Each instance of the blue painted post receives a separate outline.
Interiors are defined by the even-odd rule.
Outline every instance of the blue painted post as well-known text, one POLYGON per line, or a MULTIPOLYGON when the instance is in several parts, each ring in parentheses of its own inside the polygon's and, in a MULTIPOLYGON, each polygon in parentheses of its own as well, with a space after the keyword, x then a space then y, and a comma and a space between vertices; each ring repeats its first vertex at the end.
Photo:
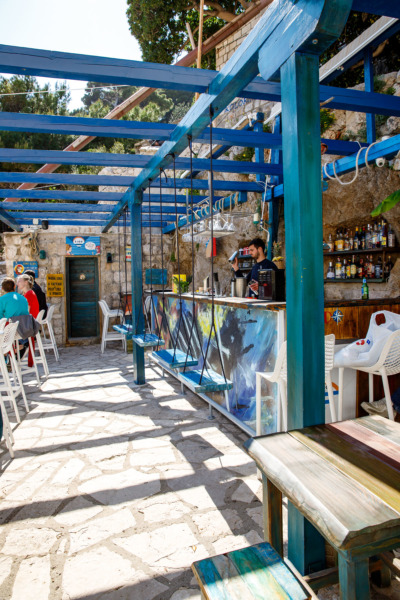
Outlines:
MULTIPOLYGON (((272 191, 272 200, 269 204, 269 212, 268 227, 269 231, 268 252, 267 259, 272 260, 273 241, 277 241, 279 222, 279 199, 275 197, 273 189, 272 191)), ((282 149, 271 149, 271 163, 276 164, 282 164, 282 149)), ((273 134, 281 134, 281 117, 279 114, 275 120, 273 134)), ((276 186, 282 183, 282 176, 271 176, 270 181, 272 185, 276 186)))
MULTIPOLYGON (((373 60, 372 47, 367 47, 364 52, 364 72, 365 92, 373 92, 374 90, 373 60)), ((376 141, 376 131, 375 114, 371 113, 366 113, 367 142, 370 144, 376 141)))
MULTIPOLYGON (((256 119, 257 119, 253 127, 253 131, 259 134, 263 134, 264 113, 260 112, 257 112, 256 119)), ((259 164, 264 164, 264 148, 260 146, 255 146, 255 162, 259 164)), ((256 174, 256 181, 265 184, 266 178, 264 174, 256 174)), ((260 194, 262 189, 260 185, 260 194)))
MULTIPOLYGON (((136 333, 140 334, 144 332, 144 319, 142 303, 143 285, 142 262, 142 247, 141 214, 143 194, 141 190, 135 193, 131 192, 128 203, 130 212, 131 240, 131 282, 132 304, 132 324, 134 331, 137 325, 136 333)), ((133 343, 133 361, 135 384, 145 384, 144 349, 133 343)))
MULTIPOLYGON (((281 67, 282 93, 283 162, 285 197, 286 276, 287 322, 288 398, 288 430, 324 423, 325 419, 324 384, 324 295, 323 279, 321 159, 320 140, 320 114, 318 90, 318 56, 295 52, 281 67)), ((321 536, 291 505, 289 511, 289 558, 300 572, 306 573, 313 564, 323 569, 321 563, 324 559, 324 542, 321 536)))

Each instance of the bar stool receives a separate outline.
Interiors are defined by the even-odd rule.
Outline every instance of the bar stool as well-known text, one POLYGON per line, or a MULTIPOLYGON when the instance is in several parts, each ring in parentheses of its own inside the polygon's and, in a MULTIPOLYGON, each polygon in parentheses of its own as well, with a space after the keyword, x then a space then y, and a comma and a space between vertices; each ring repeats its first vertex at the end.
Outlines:
MULTIPOLYGON (((261 436, 261 380, 264 379, 270 382, 278 384, 278 407, 277 430, 287 431, 287 342, 285 341, 280 347, 277 358, 274 371, 265 373, 261 372, 256 372, 256 434, 261 436)), ((334 358, 335 334, 325 335, 325 384, 327 389, 332 423, 337 420, 335 407, 331 372, 333 368, 334 358)))
POLYGON ((26 410, 29 413, 29 407, 23 385, 22 377, 15 358, 14 345, 18 327, 18 322, 11 323, 5 327, 2 333, 0 333, 0 368, 3 381, 0 385, 0 393, 1 401, 4 405, 4 399, 9 400, 13 406, 18 424, 21 421, 17 404, 16 399, 21 393, 26 410), (6 356, 9 356, 12 373, 10 377, 5 359, 6 356), (3 396, 4 392, 5 398, 3 396))
POLYGON ((42 326, 42 332, 43 336, 42 345, 44 350, 53 350, 55 357, 56 361, 59 361, 59 355, 54 333, 52 326, 53 313, 55 309, 55 305, 50 305, 48 309, 47 315, 45 319, 43 318, 44 310, 41 310, 36 318, 36 319, 42 326), (45 331, 45 326, 47 326, 49 338, 47 338, 45 331))

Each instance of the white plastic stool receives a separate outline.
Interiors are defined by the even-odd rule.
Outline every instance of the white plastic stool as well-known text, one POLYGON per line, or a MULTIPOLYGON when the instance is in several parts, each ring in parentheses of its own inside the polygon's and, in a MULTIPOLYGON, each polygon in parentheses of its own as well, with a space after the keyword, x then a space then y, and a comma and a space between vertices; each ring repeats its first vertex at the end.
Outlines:
POLYGON ((44 310, 41 310, 36 318, 36 319, 42 326, 42 336, 43 334, 42 346, 44 350, 53 350, 56 360, 59 361, 59 355, 54 333, 52 326, 53 313, 55 309, 55 305, 49 305, 47 315, 45 319, 43 318, 44 310), (49 338, 47 338, 45 331, 45 327, 47 327, 49 338))
MULTIPOLYGON (((256 372, 256 434, 261 436, 261 380, 264 379, 272 383, 277 383, 278 387, 278 400, 279 404, 278 408, 277 431, 287 431, 287 342, 285 341, 281 346, 278 355, 274 371, 268 373, 260 372, 256 372)), ((331 371, 333 368, 334 356, 335 334, 325 335, 325 384, 328 392, 329 404, 332 422, 336 422, 336 409, 334 401, 333 388, 331 377, 331 371)))
POLYGON ((9 400, 13 406, 18 424, 20 421, 20 417, 16 399, 21 393, 26 410, 29 411, 29 407, 23 386, 22 377, 15 358, 14 347, 15 338, 17 334, 18 322, 15 323, 11 323, 4 328, 3 333, 0 333, 0 367, 2 378, 0 385, 0 395, 4 404, 4 399, 9 400), (12 373, 12 377, 8 371, 5 356, 9 356, 12 373), (5 393, 5 399, 3 396, 5 393))
POLYGON ((107 341, 114 341, 121 340, 123 344, 124 351, 126 352, 126 336, 122 333, 115 331, 108 331, 109 323, 110 318, 120 317, 120 321, 122 324, 124 315, 122 309, 110 309, 107 304, 105 300, 100 300, 99 304, 103 314, 103 324, 101 344, 101 353, 104 353, 106 346, 107 341))

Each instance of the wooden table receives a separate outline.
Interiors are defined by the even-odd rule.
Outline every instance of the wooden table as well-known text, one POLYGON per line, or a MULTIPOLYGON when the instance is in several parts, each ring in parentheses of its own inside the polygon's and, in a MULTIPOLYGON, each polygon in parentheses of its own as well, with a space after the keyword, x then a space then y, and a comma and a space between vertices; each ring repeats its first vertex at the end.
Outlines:
POLYGON ((378 416, 369 416, 334 424, 309 427, 301 430, 249 439, 244 446, 263 474, 264 527, 266 540, 282 555, 282 493, 315 526, 326 540, 337 550, 339 557, 339 577, 342 598, 348 600, 365 600, 369 598, 369 579, 368 558, 382 551, 400 547, 400 424, 378 416))

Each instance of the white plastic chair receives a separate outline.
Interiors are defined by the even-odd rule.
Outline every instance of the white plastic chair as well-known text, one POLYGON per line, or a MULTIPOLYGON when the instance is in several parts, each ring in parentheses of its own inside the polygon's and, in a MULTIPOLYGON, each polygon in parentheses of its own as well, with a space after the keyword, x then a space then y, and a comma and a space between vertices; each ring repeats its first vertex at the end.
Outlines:
MULTIPOLYGON (((378 361, 373 365, 369 367, 348 367, 353 369, 365 372, 369 374, 369 403, 373 402, 374 398, 373 385, 373 375, 381 376, 384 389, 388 415, 391 420, 394 420, 394 414, 389 385, 388 380, 388 376, 400 373, 400 330, 395 330, 388 338, 382 350, 378 361)), ((342 417, 343 407, 343 396, 342 392, 343 386, 343 377, 344 367, 340 367, 339 372, 339 421, 342 417)))
POLYGON ((13 406, 17 422, 21 421, 17 404, 16 399, 21 393, 27 413, 29 408, 23 385, 21 373, 18 367, 14 351, 14 344, 17 333, 18 326, 18 322, 8 324, 0 335, 0 367, 2 378, 0 385, 0 393, 1 403, 3 404, 4 400, 9 400, 13 406), (9 356, 12 373, 8 372, 6 361, 6 356, 9 356))
POLYGON ((42 346, 44 350, 53 350, 55 357, 56 361, 59 361, 59 355, 54 333, 52 326, 53 313, 55 309, 55 305, 50 305, 48 308, 47 315, 45 319, 43 318, 44 310, 41 310, 36 318, 36 319, 42 326, 42 336, 43 334, 42 346), (49 338, 46 337, 45 327, 47 327, 49 338))
POLYGON ((107 304, 105 300, 100 300, 99 304, 103 314, 103 324, 101 344, 101 353, 104 353, 106 346, 107 341, 113 341, 122 340, 123 346, 124 351, 126 351, 126 336, 122 333, 115 331, 108 331, 110 318, 119 318, 121 323, 123 323, 124 314, 121 309, 110 309, 107 304))
MULTIPOLYGON (((256 372, 256 434, 261 435, 261 386, 262 378, 272 383, 277 383, 278 387, 278 399, 279 405, 278 409, 277 428, 278 431, 287 431, 287 342, 285 341, 280 347, 277 358, 274 371, 268 373, 260 372, 256 372)), ((335 334, 325 335, 325 384, 328 392, 329 404, 332 422, 336 422, 336 409, 334 401, 333 388, 331 376, 331 371, 333 368, 334 356, 335 334)))

